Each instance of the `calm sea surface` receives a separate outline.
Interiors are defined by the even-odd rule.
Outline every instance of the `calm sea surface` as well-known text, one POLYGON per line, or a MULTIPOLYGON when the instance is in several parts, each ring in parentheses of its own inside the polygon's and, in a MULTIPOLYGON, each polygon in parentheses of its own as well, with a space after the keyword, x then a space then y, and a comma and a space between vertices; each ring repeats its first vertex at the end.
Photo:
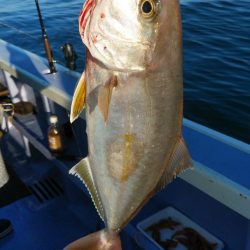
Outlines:
MULTIPOLYGON (((184 105, 185 117, 244 141, 250 143, 250 1, 231 0, 227 1, 197 1, 186 1, 181 1, 183 24, 184 56, 184 73, 185 101, 184 105)), ((72 43, 78 55, 77 70, 81 72, 84 66, 84 48, 78 33, 78 15, 82 5, 82 0, 40 0, 39 2, 55 59, 64 63, 63 55, 59 47, 66 42, 72 43)), ((43 45, 34 0, 14 0, 8 1, 0 0, 0 38, 38 54, 44 56, 43 45)))

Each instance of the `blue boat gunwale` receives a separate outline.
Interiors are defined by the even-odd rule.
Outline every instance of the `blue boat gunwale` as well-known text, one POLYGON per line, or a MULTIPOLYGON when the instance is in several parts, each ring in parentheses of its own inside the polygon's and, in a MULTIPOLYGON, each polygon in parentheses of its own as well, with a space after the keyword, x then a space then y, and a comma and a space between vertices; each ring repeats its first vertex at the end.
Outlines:
MULTIPOLYGON (((183 124, 184 136, 190 149, 191 148, 191 154, 194 161, 194 168, 186 171, 179 176, 180 178, 214 198, 248 219, 250 219, 250 187, 245 183, 241 183, 241 178, 235 179, 235 176, 244 177, 248 176, 248 165, 250 165, 250 145, 247 144, 225 135, 186 119, 185 118, 183 124), (202 136, 203 143, 206 144, 206 140, 210 139, 214 140, 216 147, 225 152, 230 148, 233 152, 240 153, 243 158, 242 171, 240 175, 236 165, 234 165, 238 159, 234 159, 229 155, 224 155, 228 160, 230 166, 225 166, 231 169, 227 175, 224 174, 221 167, 218 168, 205 164, 204 161, 214 157, 210 155, 200 157, 196 150, 200 150, 200 144, 191 138, 189 134, 195 133, 202 136), (192 150, 195 147, 195 151, 192 150)), ((63 107, 69 110, 74 88, 80 74, 76 72, 71 71, 60 65, 56 65, 58 72, 55 74, 45 74, 48 70, 46 59, 8 43, 0 39, 0 69, 5 71, 39 91, 45 96, 51 99, 63 107)), ((213 160, 221 163, 217 157, 213 160)), ((84 119, 84 111, 81 117, 84 119)))

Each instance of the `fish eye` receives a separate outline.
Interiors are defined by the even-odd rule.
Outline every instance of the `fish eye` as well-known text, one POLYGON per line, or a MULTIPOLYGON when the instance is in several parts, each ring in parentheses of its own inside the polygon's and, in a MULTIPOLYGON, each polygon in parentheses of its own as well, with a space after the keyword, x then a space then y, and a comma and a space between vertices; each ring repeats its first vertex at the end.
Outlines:
POLYGON ((140 4, 140 12, 143 17, 147 18, 151 18, 155 15, 156 11, 156 3, 152 0, 142 0, 140 4))

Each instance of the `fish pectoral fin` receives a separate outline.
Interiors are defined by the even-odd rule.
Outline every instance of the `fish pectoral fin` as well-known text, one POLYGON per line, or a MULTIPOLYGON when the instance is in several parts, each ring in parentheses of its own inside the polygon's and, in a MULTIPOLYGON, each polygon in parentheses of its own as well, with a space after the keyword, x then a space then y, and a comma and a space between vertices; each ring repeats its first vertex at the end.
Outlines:
POLYGON ((97 191, 94 181, 88 157, 87 157, 83 159, 77 164, 72 168, 70 169, 69 173, 78 177, 85 185, 88 190, 94 204, 98 213, 102 220, 104 220, 104 212, 102 204, 98 194, 97 191))
POLYGON ((70 117, 70 121, 71 123, 78 118, 78 117, 85 106, 86 98, 86 81, 85 72, 83 72, 79 80, 75 89, 72 101, 71 108, 70 117))
POLYGON ((177 143, 171 157, 165 170, 161 178, 156 187, 156 191, 160 191, 162 189, 169 183, 179 174, 183 171, 193 166, 192 161, 187 148, 185 142, 183 138, 180 138, 180 139, 177 143))
POLYGON ((113 75, 109 81, 105 84, 101 86, 100 85, 98 96, 98 106, 103 117, 105 123, 107 123, 109 114, 109 109, 112 95, 113 89, 113 88, 117 86, 117 76, 115 75, 113 75))

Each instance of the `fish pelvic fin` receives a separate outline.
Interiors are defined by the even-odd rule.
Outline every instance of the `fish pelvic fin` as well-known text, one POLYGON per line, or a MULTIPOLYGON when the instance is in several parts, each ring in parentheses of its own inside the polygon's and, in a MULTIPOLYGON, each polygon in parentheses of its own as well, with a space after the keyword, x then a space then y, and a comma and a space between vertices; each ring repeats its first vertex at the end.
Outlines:
POLYGON ((97 211, 102 220, 104 221, 104 212, 103 207, 96 188, 93 177, 88 157, 87 157, 83 159, 71 169, 70 169, 69 173, 78 177, 85 185, 91 197, 97 211))
POLYGON ((71 105, 70 120, 71 123, 78 118, 80 114, 85 106, 86 98, 86 81, 85 72, 83 72, 79 80, 75 89, 71 105))
POLYGON ((187 147, 183 138, 180 138, 176 144, 167 166, 161 178, 156 187, 156 192, 161 190, 169 183, 179 174, 185 170, 193 166, 192 160, 189 154, 187 147))
POLYGON ((105 124, 107 124, 109 114, 109 110, 112 94, 114 86, 115 87, 116 87, 118 82, 117 77, 116 75, 113 75, 107 83, 103 85, 99 88, 98 99, 98 106, 103 117, 105 124))
POLYGON ((120 238, 118 234, 106 231, 107 230, 102 230, 88 235, 77 240, 71 243, 63 249, 66 250, 122 250, 120 238))

